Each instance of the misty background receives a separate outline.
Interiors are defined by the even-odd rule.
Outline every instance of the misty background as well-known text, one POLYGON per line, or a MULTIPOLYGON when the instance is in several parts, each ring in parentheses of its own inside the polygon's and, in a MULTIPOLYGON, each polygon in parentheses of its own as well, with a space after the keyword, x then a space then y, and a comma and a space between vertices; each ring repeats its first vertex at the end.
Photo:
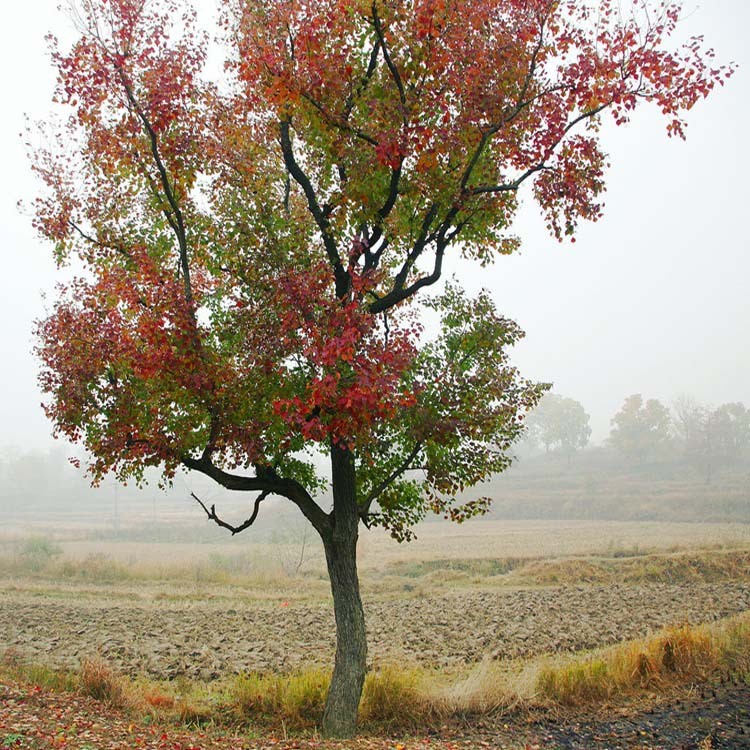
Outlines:
MULTIPOLYGON (((690 397, 709 415, 724 403, 750 403, 750 242, 746 225, 750 157, 745 140, 750 111, 750 56, 745 35, 750 25, 750 5, 743 0, 708 0, 704 3, 686 2, 682 36, 704 34, 706 45, 716 48, 718 63, 738 62, 736 76, 690 112, 687 142, 667 138, 663 119, 653 111, 639 112, 624 129, 606 124, 601 137, 610 157, 605 216, 599 223, 581 225, 575 244, 559 244, 549 237, 539 214, 528 197, 514 228, 523 241, 522 251, 486 269, 459 261, 452 268, 470 292, 487 286, 503 313, 517 321, 528 335, 512 356, 525 377, 554 383, 554 392, 579 402, 590 417, 590 439, 572 458, 564 451, 526 444, 519 447, 520 463, 488 490, 496 499, 494 513, 504 517, 611 517, 625 506, 631 518, 669 517, 690 520, 750 520, 750 470, 745 450, 731 460, 715 458, 711 477, 674 426, 657 451, 637 460, 609 443, 611 421, 629 395, 640 394, 670 408, 679 397, 690 397)), ((0 30, 1 74, 5 105, 0 121, 4 168, 0 172, 0 244, 3 256, 0 292, 2 319, 2 386, 0 394, 0 505, 4 513, 95 511, 113 525, 169 513, 197 523, 203 512, 189 501, 189 491, 196 488, 210 500, 226 495, 196 478, 178 476, 173 492, 165 496, 154 486, 141 493, 109 483, 94 492, 67 461, 74 449, 50 439, 50 427, 41 410, 31 338, 32 321, 46 314, 43 293, 53 294, 58 273, 49 248, 40 241, 17 202, 31 203, 39 189, 27 162, 24 144, 25 116, 34 121, 48 117, 54 79, 43 36, 52 30, 64 39, 72 33, 71 22, 56 8, 58 0, 39 0, 14 6, 0 30)), ((213 3, 197 3, 209 20, 213 3)))

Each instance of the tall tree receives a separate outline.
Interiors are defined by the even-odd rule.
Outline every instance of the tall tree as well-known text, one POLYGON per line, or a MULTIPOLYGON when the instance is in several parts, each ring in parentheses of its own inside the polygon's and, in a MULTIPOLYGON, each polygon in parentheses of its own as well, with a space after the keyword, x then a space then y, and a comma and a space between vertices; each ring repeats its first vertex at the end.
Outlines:
POLYGON ((579 220, 599 218, 606 158, 599 144, 599 124, 606 111, 621 125, 639 103, 653 102, 666 116, 669 134, 683 136, 682 115, 732 70, 714 67, 696 39, 674 53, 664 48, 678 21, 679 6, 668 4, 623 15, 616 0, 588 3, 554 0, 229 0, 222 19, 228 76, 218 83, 202 78, 207 43, 186 3, 178 0, 79 0, 76 16, 81 36, 69 51, 54 50, 59 76, 57 99, 73 113, 33 160, 48 189, 37 203, 37 226, 53 243, 60 262, 74 256, 86 267, 83 276, 62 289, 54 312, 37 326, 46 408, 57 432, 87 446, 94 482, 113 471, 121 480, 142 479, 145 466, 160 466, 168 482, 180 467, 206 474, 228 489, 258 493, 247 521, 235 527, 204 505, 208 518, 236 533, 252 525, 269 494, 294 503, 324 541, 338 630, 336 660, 323 723, 326 735, 352 734, 365 671, 366 643, 355 556, 359 524, 384 526, 399 540, 429 511, 458 521, 486 510, 488 501, 461 503, 460 491, 509 466, 508 449, 545 388, 523 379, 507 362, 507 349, 523 335, 517 325, 497 313, 487 292, 472 300, 454 285, 423 301, 440 313, 440 334, 425 341, 419 325, 421 291, 438 283, 448 253, 488 264, 520 244, 510 232, 520 188, 528 181, 555 237, 573 236, 579 220), (328 454, 334 507, 325 509, 317 499, 324 483, 309 455, 317 450, 328 454))
POLYGON ((582 404, 574 399, 548 392, 541 400, 537 407, 530 413, 526 421, 529 438, 537 444, 544 445, 546 450, 557 449, 567 457, 569 464, 576 451, 587 446, 591 435, 590 418, 582 404))
POLYGON ((640 394, 633 394, 626 399, 621 409, 611 420, 612 426, 609 439, 611 444, 625 455, 643 462, 660 448, 668 443, 670 439, 671 418, 668 409, 656 399, 650 399, 645 402, 640 394))

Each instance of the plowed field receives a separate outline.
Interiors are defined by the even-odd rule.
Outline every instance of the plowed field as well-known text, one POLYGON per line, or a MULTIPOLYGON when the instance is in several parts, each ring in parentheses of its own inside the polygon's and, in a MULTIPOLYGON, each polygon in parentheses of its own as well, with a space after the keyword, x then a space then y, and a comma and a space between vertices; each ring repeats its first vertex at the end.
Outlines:
MULTIPOLYGON (((7 589, 0 593, 0 645, 16 650, 24 659, 58 667, 77 667, 83 658, 98 655, 125 673, 170 679, 181 675, 206 680, 241 671, 287 671, 303 665, 332 663, 334 647, 333 609, 330 603, 260 602, 221 600, 170 601, 150 599, 132 600, 107 595, 106 589, 75 598, 75 591, 36 593, 7 589)), ((487 656, 498 659, 588 648, 642 636, 666 624, 707 622, 750 609, 750 586, 742 582, 594 586, 590 585, 453 592, 437 596, 385 597, 365 599, 371 661, 396 661, 451 668, 480 661, 487 656)))

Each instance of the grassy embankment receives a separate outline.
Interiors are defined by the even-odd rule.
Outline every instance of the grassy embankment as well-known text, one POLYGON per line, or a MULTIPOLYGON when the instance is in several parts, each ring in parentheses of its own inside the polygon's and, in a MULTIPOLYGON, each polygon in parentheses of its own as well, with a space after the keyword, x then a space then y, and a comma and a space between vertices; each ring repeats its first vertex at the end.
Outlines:
MULTIPOLYGON (((428 557, 407 555, 387 559, 378 567, 360 565, 363 590, 369 594, 401 594, 419 590, 435 592, 460 588, 491 588, 506 586, 544 586, 586 583, 611 584, 706 582, 750 580, 750 544, 742 539, 736 542, 717 542, 698 549, 688 549, 673 543, 668 551, 632 545, 627 547, 610 541, 601 549, 585 553, 558 555, 539 548, 534 555, 522 546, 515 550, 516 556, 488 557, 428 557)), ((7 582, 19 579, 31 587, 52 583, 119 585, 169 584, 176 597, 189 594, 176 592, 180 586, 216 586, 214 596, 234 596, 234 589, 246 596, 266 598, 327 598, 330 592, 324 567, 312 564, 302 570, 291 571, 263 550, 230 553, 210 552, 201 560, 165 562, 139 559, 135 554, 126 559, 99 552, 77 559, 63 553, 65 546, 43 535, 0 544, 0 574, 7 582)), ((167 547, 161 552, 166 559, 170 553, 167 547)), ((112 542, 111 549, 116 552, 117 544, 112 542)))

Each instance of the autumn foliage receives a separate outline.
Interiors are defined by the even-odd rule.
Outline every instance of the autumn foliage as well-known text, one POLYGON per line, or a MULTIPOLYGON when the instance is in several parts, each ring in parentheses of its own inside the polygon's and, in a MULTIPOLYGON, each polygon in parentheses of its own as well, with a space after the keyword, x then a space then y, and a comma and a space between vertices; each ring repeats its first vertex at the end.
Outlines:
POLYGON ((640 103, 661 109, 670 135, 684 136, 684 113, 733 71, 716 65, 698 38, 671 52, 667 44, 679 21, 679 5, 605 0, 231 0, 223 5, 219 34, 227 58, 221 76, 205 74, 209 40, 186 3, 175 0, 80 0, 73 14, 81 35, 69 50, 50 39, 59 76, 56 100, 66 114, 61 127, 44 126, 47 145, 33 153, 34 167, 47 186, 36 205, 36 226, 54 245, 58 260, 82 267, 81 277, 61 289, 56 307, 37 329, 46 410, 57 432, 86 446, 95 482, 109 472, 140 481, 146 466, 160 466, 168 481, 180 466, 205 473, 228 488, 283 496, 296 503, 329 545, 337 528, 357 537, 344 516, 387 527, 400 540, 430 510, 458 520, 486 510, 488 500, 463 504, 460 491, 507 467, 511 445, 546 387, 524 380, 509 363, 507 351, 523 334, 496 310, 487 292, 472 300, 452 283, 427 298, 418 293, 441 282, 444 260, 458 256, 486 264, 520 246, 511 230, 521 187, 528 183, 553 235, 572 238, 579 222, 600 217, 606 164, 598 129, 605 115, 623 125, 640 103), (318 505, 324 482, 313 458, 324 451, 333 462, 333 512, 318 505), (437 336, 421 330, 425 304, 441 322, 437 336))

